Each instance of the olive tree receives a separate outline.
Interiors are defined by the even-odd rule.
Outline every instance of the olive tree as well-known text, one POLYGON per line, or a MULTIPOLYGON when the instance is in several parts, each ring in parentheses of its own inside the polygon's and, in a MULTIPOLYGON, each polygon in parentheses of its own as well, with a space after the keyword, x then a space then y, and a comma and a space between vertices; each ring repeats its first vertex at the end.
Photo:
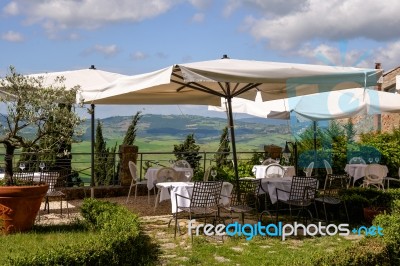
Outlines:
POLYGON ((54 146, 67 143, 71 143, 73 134, 76 127, 81 121, 78 115, 72 107, 75 102, 75 95, 78 87, 66 90, 63 84, 64 78, 59 76, 52 85, 44 86, 44 77, 34 77, 22 75, 16 72, 15 68, 11 66, 8 73, 0 82, 0 103, 6 106, 6 112, 0 115, 0 143, 4 145, 5 149, 5 176, 9 185, 14 184, 13 175, 13 160, 15 150, 22 148, 30 150, 34 147, 37 151, 41 151, 50 145, 54 146), (48 142, 48 145, 40 145, 41 140, 48 142))

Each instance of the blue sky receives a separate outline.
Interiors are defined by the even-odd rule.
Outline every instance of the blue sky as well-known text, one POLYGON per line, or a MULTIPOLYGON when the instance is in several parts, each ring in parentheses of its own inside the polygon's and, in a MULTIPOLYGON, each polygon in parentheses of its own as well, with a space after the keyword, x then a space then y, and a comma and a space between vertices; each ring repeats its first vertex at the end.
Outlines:
MULTIPOLYGON (((386 71, 398 66, 400 61, 400 1, 394 0, 379 1, 369 0, 326 1, 322 0, 216 0, 121 0, 117 1, 103 0, 34 0, 0 0, 0 76, 5 76, 10 65, 15 66, 18 72, 25 74, 80 69, 94 64, 98 69, 132 75, 156 70, 173 64, 216 59, 227 53, 232 58, 240 59, 352 66, 373 68, 376 61, 380 62, 386 71)), ((113 115, 130 115, 141 109, 146 113, 200 114, 214 116, 206 107, 180 106, 97 106, 97 117, 105 117, 113 115)))

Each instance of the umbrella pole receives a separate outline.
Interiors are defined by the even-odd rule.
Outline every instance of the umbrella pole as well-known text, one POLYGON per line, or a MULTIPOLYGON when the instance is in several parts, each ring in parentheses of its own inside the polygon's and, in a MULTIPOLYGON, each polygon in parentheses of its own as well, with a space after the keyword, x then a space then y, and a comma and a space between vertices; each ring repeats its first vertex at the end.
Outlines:
POLYGON ((90 182, 91 190, 91 198, 94 198, 94 156, 95 138, 95 105, 93 104, 91 104, 91 184, 90 182))
POLYGON ((231 140, 233 156, 233 164, 235 176, 235 181, 238 188, 239 186, 239 176, 238 171, 237 156, 235 138, 234 128, 233 119, 232 105, 231 103, 232 99, 230 96, 228 99, 227 97, 228 105, 228 114, 229 124, 231 136, 231 140))

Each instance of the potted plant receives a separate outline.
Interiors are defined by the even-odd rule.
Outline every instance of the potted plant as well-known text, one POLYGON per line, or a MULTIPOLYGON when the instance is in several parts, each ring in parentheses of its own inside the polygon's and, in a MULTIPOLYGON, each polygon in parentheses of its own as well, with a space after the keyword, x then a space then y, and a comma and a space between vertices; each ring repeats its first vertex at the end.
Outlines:
POLYGON ((48 189, 48 184, 26 184, 17 182, 13 177, 13 165, 16 149, 24 149, 36 153, 48 153, 71 142, 75 127, 80 121, 79 117, 71 108, 75 101, 76 88, 66 90, 62 84, 64 80, 62 77, 56 79, 52 85, 44 86, 43 77, 24 76, 16 72, 14 68, 10 66, 10 72, 5 78, 0 80, 0 102, 7 106, 7 114, 0 114, 0 142, 5 148, 4 178, 0 185, 0 223, 3 233, 9 233, 28 230, 32 227, 41 202, 48 189))
POLYGON ((382 193, 372 198, 368 199, 367 198, 367 202, 366 206, 364 206, 363 210, 364 218, 367 223, 372 224, 372 222, 376 215, 380 214, 386 211, 389 211, 390 203, 390 197, 386 194, 382 193))

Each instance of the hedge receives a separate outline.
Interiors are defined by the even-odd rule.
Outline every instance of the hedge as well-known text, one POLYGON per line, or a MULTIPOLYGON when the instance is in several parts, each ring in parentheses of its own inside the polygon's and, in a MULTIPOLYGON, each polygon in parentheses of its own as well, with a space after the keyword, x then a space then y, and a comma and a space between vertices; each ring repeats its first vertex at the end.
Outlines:
POLYGON ((88 234, 88 238, 84 240, 80 240, 75 243, 67 243, 62 246, 57 246, 51 247, 47 250, 38 250, 35 256, 20 258, 10 258, 10 265, 155 265, 157 261, 157 257, 159 252, 158 247, 151 243, 150 239, 142 233, 137 216, 125 208, 109 202, 92 199, 85 199, 80 211, 85 219, 86 226, 96 234, 88 234))

